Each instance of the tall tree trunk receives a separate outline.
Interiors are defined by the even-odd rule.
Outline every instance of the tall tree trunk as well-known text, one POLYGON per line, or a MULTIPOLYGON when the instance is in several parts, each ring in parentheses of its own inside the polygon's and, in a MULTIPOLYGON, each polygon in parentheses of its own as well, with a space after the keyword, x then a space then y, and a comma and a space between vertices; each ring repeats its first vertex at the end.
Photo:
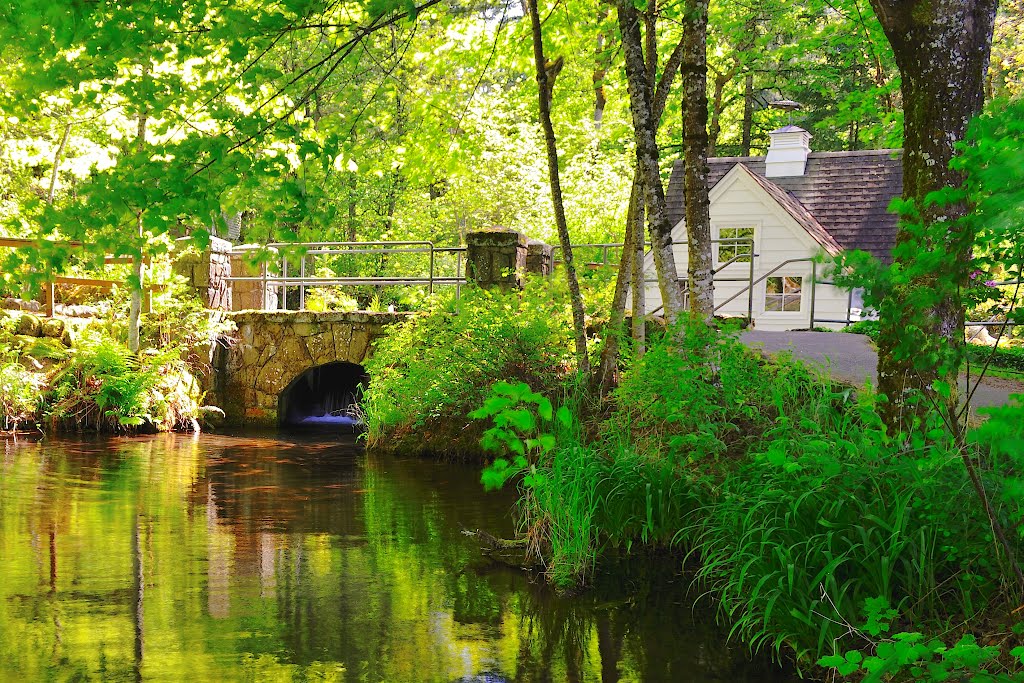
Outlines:
MULTIPOLYGON (((132 288, 129 306, 128 335, 128 348, 133 353, 138 353, 140 349, 140 325, 144 279, 144 273, 143 256, 141 251, 144 247, 144 237, 143 222, 144 208, 139 207, 136 214, 137 222, 136 227, 140 242, 140 253, 133 256, 132 265, 132 288)), ((144 109, 138 117, 136 144, 136 151, 141 152, 145 146, 148 117, 148 110, 144 109)), ((149 67, 144 69, 143 80, 148 79, 149 67)))
POLYGON ((575 269, 572 249, 563 205, 560 181, 558 151, 550 111, 554 79, 561 64, 560 58, 549 65, 544 55, 542 31, 537 0, 526 0, 530 16, 538 91, 539 113, 546 143, 551 191, 556 225, 563 257, 563 263, 570 295, 574 326, 578 372, 584 375, 590 375, 590 369, 583 302, 575 269))
POLYGON ((955 143, 964 137, 969 120, 982 109, 997 0, 871 0, 891 45, 902 76, 901 85, 904 113, 903 198, 913 202, 919 214, 915 225, 902 221, 896 237, 895 259, 910 276, 910 281, 887 292, 880 306, 879 389, 887 398, 881 415, 892 433, 910 430, 932 404, 943 405, 951 420, 957 413, 957 384, 964 341, 964 306, 959 291, 967 282, 967 269, 973 238, 961 218, 968 212, 965 203, 938 205, 925 202, 928 194, 963 183, 963 173, 949 169, 955 143), (914 265, 919 254, 932 253, 939 248, 949 255, 937 268, 914 265), (951 389, 948 399, 934 389, 937 380, 947 383, 951 389), (922 330, 911 342, 908 328, 922 330), (906 399, 923 394, 924 399, 912 404, 906 399), (953 357, 953 362, 938 362, 953 357))
POLYGON ((357 234, 356 203, 355 193, 357 188, 357 177, 355 173, 349 173, 348 186, 349 195, 347 201, 347 241, 355 243, 357 234))
MULTIPOLYGON (((612 388, 614 375, 618 360, 618 352, 620 341, 625 332, 624 326, 626 301, 629 291, 633 267, 634 238, 633 231, 627 227, 618 270, 615 288, 610 308, 610 318, 605 328, 604 335, 605 339, 597 369, 594 378, 594 384, 599 394, 603 395, 612 388)), ((632 218, 638 198, 636 180, 635 178, 628 211, 627 226, 632 218)))
POLYGON ((646 76, 646 68, 637 12, 631 0, 618 0, 616 6, 621 35, 635 137, 638 170, 642 179, 643 191, 653 252, 666 319, 673 322, 683 307, 683 300, 672 245, 672 226, 668 216, 659 163, 659 151, 656 138, 657 124, 652 105, 652 94, 646 76))
POLYGON ((745 78, 744 87, 744 106, 742 123, 741 156, 751 156, 751 151, 752 138, 753 116, 754 94, 754 76, 752 71, 748 71, 745 78))
POLYGON ((738 62, 734 61, 733 65, 724 73, 715 72, 714 85, 714 91, 711 103, 711 120, 708 129, 708 139, 707 156, 712 157, 716 156, 717 145, 721 132, 721 118, 724 108, 723 102, 725 89, 735 76, 739 66, 738 62))
MULTIPOLYGON (((638 309, 642 319, 644 308, 643 258, 645 241, 644 228, 644 193, 639 168, 634 173, 625 229, 624 244, 613 298, 607 335, 595 380, 601 394, 610 389, 615 367, 617 366, 621 329, 625 314, 625 302, 631 286, 633 297, 633 336, 638 345, 636 351, 642 354, 644 323, 636 321, 638 309)), ((681 40, 667 59, 662 74, 653 91, 652 114, 657 127, 660 123, 674 79, 679 69, 682 57, 683 45, 681 40)), ((656 5, 652 2, 644 16, 646 34, 644 62, 648 88, 654 83, 657 71, 656 5)))
POLYGON ((632 226, 626 227, 634 233, 634 245, 632 279, 631 283, 633 308, 632 313, 632 333, 634 357, 639 359, 645 353, 646 321, 646 284, 644 264, 645 223, 644 206, 640 198, 643 190, 638 188, 635 217, 632 226))
MULTIPOLYGON (((592 77, 594 92, 594 105, 593 120, 595 129, 600 129, 605 108, 607 103, 604 85, 607 72, 607 60, 603 53, 605 46, 605 38, 604 34, 598 34, 596 42, 595 65, 592 77)), ((598 17, 599 22, 603 22, 607 14, 607 10, 603 7, 599 10, 598 17)))
POLYGON ((996 513, 968 448, 958 412, 957 382, 963 357, 965 308, 960 292, 968 283, 968 267, 974 240, 969 223, 962 220, 969 208, 964 202, 940 205, 925 200, 932 193, 961 184, 964 174, 949 168, 956 142, 964 137, 970 119, 982 109, 998 0, 872 0, 901 73, 904 116, 903 197, 914 203, 916 225, 901 221, 895 251, 896 261, 910 278, 886 294, 880 306, 879 389, 886 396, 881 415, 891 433, 905 433, 918 427, 930 405, 938 405, 946 414, 948 426, 954 431, 964 466, 995 536, 1002 547, 1019 588, 1024 587, 1024 573, 996 513), (942 261, 925 269, 915 262, 918 253, 944 253, 942 261), (936 389, 938 381, 949 387, 948 395, 936 389), (919 402, 907 401, 915 395, 919 402))
POLYGON ((47 203, 52 205, 54 201, 59 168, 73 125, 69 123, 65 125, 61 140, 54 156, 54 162, 47 197, 47 203))
POLYGON ((683 32, 685 44, 683 55, 682 77, 684 94, 684 132, 683 136, 685 217, 688 239, 688 273, 690 314, 693 319, 711 323, 714 311, 713 259, 712 253, 708 182, 708 116, 706 44, 708 13, 708 0, 685 0, 683 14, 683 32))

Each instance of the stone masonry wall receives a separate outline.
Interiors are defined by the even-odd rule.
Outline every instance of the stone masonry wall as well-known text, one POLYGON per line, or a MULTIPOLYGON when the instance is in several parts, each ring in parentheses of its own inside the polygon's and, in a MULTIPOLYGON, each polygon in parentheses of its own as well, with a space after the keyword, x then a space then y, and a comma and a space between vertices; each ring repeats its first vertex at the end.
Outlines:
POLYGON ((231 344, 221 347, 215 368, 214 400, 225 412, 228 423, 275 427, 278 423, 278 401, 280 395, 294 379, 310 368, 332 362, 348 362, 361 364, 371 352, 374 340, 383 335, 387 326, 406 319, 407 314, 357 312, 343 313, 336 312, 322 313, 290 311, 246 311, 228 315, 238 327, 231 344))

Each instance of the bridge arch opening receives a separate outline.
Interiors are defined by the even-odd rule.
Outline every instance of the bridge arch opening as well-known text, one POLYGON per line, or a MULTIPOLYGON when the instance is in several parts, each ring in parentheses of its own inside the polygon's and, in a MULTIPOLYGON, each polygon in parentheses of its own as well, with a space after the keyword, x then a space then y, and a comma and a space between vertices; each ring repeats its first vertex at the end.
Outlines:
POLYGON ((368 384, 369 377, 362 365, 346 362, 333 362, 309 368, 298 376, 281 392, 278 402, 279 423, 283 426, 334 426, 356 428, 361 427, 361 417, 358 409, 363 387, 368 384))

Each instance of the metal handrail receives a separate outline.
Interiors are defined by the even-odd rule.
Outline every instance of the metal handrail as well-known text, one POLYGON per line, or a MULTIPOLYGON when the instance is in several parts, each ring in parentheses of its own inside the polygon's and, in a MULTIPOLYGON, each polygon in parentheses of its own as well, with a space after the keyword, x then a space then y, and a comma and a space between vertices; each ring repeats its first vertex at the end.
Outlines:
POLYGON ((363 242, 341 241, 317 242, 278 242, 261 245, 243 245, 237 249, 242 252, 256 252, 274 249, 282 252, 279 258, 279 276, 265 273, 257 277, 230 277, 227 281, 259 281, 263 283, 264 308, 268 308, 267 288, 280 288, 281 300, 286 302, 288 285, 297 286, 299 290, 299 309, 305 309, 306 287, 339 285, 362 286, 368 285, 387 286, 427 286, 429 292, 433 293, 435 284, 442 285, 456 284, 458 298, 461 294, 461 259, 466 247, 450 247, 438 248, 433 242, 424 240, 406 241, 371 241, 363 242), (429 254, 428 276, 411 278, 381 277, 308 277, 306 273, 306 257, 341 255, 383 255, 388 254, 429 254), (437 253, 456 254, 456 278, 436 276, 436 257, 437 253), (299 257, 299 277, 289 277, 289 259, 299 257))

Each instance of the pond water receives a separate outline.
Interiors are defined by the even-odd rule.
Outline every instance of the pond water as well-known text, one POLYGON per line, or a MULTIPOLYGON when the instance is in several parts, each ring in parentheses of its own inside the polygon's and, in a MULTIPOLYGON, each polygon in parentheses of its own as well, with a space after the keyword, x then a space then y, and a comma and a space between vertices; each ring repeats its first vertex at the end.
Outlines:
POLYGON ((633 561, 633 566, 602 570, 592 588, 574 597, 558 597, 534 577, 489 561, 465 529, 481 528, 499 536, 512 534, 511 495, 483 493, 476 468, 368 455, 348 437, 318 438, 165 435, 130 439, 53 440, 36 444, 5 443, 0 468, 0 680, 381 681, 397 682, 470 681, 793 681, 764 659, 749 660, 741 646, 727 645, 708 608, 695 608, 675 561, 633 561))

